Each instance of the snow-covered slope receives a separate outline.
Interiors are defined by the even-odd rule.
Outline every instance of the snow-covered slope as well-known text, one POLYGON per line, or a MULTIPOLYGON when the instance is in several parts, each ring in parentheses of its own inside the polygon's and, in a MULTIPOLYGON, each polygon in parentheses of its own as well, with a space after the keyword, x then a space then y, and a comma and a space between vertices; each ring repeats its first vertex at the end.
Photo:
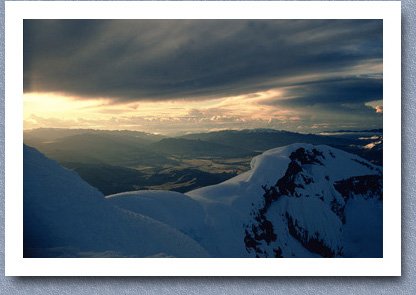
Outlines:
POLYGON ((183 194, 165 191, 140 191, 123 193, 104 197, 98 191, 86 184, 74 173, 62 168, 32 149, 25 147, 25 242, 32 248, 76 247, 80 249, 81 256, 98 256, 113 257, 119 255, 191 257, 209 256, 214 257, 382 257, 382 168, 351 154, 326 146, 316 146, 304 144, 294 144, 289 146, 270 150, 254 158, 251 163, 251 170, 220 184, 206 187, 183 194))
POLYGON ((208 253, 195 241, 179 231, 153 218, 117 208, 106 202, 103 195, 96 189, 87 184, 74 172, 63 168, 34 149, 24 145, 24 257, 146 257, 150 256, 163 257, 209 257, 208 253))
POLYGON ((201 242, 213 256, 238 257, 248 255, 262 257, 353 257, 357 256, 382 257, 382 169, 354 155, 326 146, 315 146, 303 144, 294 144, 289 146, 270 150, 253 159, 250 171, 219 185, 202 188, 188 193, 192 198, 199 200, 205 209, 212 236, 207 240, 201 242))
POLYGON ((167 224, 172 227, 186 234, 196 240, 200 240, 205 230, 205 211, 199 202, 181 193, 171 191, 155 190, 143 190, 145 191, 123 193, 107 196, 106 200, 118 207, 151 217, 152 218, 167 224))

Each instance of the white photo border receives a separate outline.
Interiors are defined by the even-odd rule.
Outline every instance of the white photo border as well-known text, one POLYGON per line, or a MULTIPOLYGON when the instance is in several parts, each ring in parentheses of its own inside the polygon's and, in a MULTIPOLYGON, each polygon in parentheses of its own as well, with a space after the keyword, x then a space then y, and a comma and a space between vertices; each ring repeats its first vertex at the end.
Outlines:
POLYGON ((226 2, 182 1, 178 2, 154 1, 126 2, 114 1, 102 2, 94 1, 71 2, 48 1, 22 2, 6 1, 5 6, 5 268, 5 276, 401 276, 401 3, 397 1, 305 1, 287 2, 282 1, 226 2), (23 19, 383 19, 383 25, 383 196, 383 258, 346 258, 324 259, 296 258, 274 259, 234 258, 230 259, 214 258, 193 259, 189 258, 97 258, 23 258, 23 40, 23 19))

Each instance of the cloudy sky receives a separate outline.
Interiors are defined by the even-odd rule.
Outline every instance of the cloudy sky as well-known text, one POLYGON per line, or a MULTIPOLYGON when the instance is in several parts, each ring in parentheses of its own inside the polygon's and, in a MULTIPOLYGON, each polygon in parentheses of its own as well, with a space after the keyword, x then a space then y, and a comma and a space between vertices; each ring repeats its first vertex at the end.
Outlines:
POLYGON ((181 132, 196 132, 226 129, 271 128, 303 132, 317 132, 326 130, 382 128, 383 97, 382 78, 383 63, 382 32, 382 20, 24 20, 24 128, 51 127, 137 130, 166 134, 181 132))

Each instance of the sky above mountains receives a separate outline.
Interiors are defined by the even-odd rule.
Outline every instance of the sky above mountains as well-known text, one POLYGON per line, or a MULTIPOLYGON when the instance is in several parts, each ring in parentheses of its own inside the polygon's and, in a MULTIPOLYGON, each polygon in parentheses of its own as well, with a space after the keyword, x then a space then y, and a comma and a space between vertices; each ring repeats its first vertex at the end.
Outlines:
POLYGON ((24 20, 24 128, 51 127, 113 129, 127 129, 166 134, 182 132, 199 132, 224 129, 268 128, 305 132, 341 129, 382 128, 383 71, 382 20, 24 20))

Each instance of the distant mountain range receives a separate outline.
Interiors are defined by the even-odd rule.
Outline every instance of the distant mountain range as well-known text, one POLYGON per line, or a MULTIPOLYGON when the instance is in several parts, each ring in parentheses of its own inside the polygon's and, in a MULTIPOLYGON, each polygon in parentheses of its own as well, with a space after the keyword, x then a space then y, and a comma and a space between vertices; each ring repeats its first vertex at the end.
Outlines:
MULTIPOLYGON (((83 129, 47 129, 24 130, 24 143, 36 148, 50 158, 56 160, 62 165, 78 172, 82 178, 105 194, 112 194, 128 190, 143 189, 167 189, 182 192, 204 186, 218 183, 248 170, 251 158, 267 150, 295 143, 324 144, 356 154, 378 165, 382 165, 382 137, 378 131, 376 137, 365 137, 359 132, 343 136, 337 133, 330 135, 305 134, 269 129, 238 130, 228 130, 205 133, 190 134, 173 138, 136 131, 114 131, 83 129)), ((373 134, 367 130, 365 134, 373 134)))
POLYGON ((383 129, 369 129, 365 130, 366 129, 362 130, 338 130, 332 131, 334 130, 329 131, 325 131, 325 132, 330 133, 383 133, 383 129))
POLYGON ((229 130, 205 133, 191 134, 181 137, 186 139, 207 141, 208 142, 219 143, 237 148, 242 148, 255 151, 259 151, 261 152, 272 148, 284 146, 295 143, 322 144, 340 146, 354 144, 361 144, 358 140, 334 138, 329 136, 325 136, 310 134, 305 134, 268 129, 256 129, 252 130, 240 130, 242 131, 229 130))

